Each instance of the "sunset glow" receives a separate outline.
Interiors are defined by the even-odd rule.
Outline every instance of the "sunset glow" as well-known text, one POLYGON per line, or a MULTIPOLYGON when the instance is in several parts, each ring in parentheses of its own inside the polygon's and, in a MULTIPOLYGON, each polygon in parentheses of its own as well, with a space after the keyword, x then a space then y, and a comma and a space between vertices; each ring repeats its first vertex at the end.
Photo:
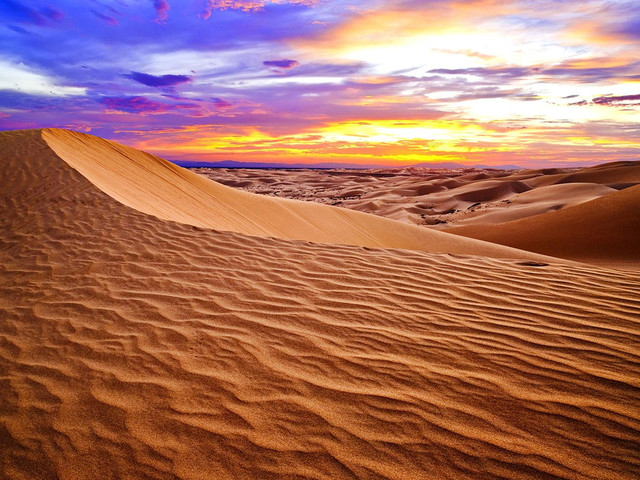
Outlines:
POLYGON ((592 0, 578 2, 466 0, 417 1, 299 0, 244 1, 224 0, 96 0, 89 2, 7 0, 0 5, 2 52, 0 59, 0 129, 59 127, 94 133, 174 160, 319 163, 324 162, 394 165, 447 161, 469 164, 539 166, 585 164, 640 158, 640 9, 639 2, 592 0))

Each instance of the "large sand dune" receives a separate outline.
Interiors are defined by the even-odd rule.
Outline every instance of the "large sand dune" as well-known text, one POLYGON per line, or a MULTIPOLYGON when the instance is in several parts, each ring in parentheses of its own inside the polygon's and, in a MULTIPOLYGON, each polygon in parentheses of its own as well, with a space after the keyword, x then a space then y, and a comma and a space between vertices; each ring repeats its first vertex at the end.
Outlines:
POLYGON ((65 130, 47 129, 42 132, 43 139, 59 157, 107 194, 126 205, 159 218, 197 226, 252 235, 335 244, 355 245, 372 247, 401 248, 438 252, 482 255, 503 258, 531 258, 535 255, 497 245, 423 229, 388 219, 314 203, 267 197, 240 191, 209 180, 149 154, 90 135, 65 130))
MULTIPOLYGON (((640 468, 640 282, 636 273, 565 263, 537 266, 531 261, 323 244, 222 232, 159 218, 121 203, 136 195, 112 181, 114 192, 70 166, 83 158, 61 160, 37 131, 0 133, 0 392, 0 477, 10 479, 577 479, 636 479, 640 468)), ((143 191, 143 203, 154 205, 143 191)))
POLYGON ((466 226, 450 229, 450 232, 554 256, 582 261, 599 261, 605 263, 640 264, 640 184, 564 209, 495 225, 466 226))

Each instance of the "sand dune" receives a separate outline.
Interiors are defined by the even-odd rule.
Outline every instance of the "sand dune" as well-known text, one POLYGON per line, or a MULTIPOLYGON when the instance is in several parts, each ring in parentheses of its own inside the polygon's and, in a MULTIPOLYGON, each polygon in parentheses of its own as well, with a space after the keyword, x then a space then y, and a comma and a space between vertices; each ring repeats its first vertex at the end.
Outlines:
POLYGON ((466 169, 443 171, 424 168, 411 168, 388 170, 351 171, 199 169, 195 171, 212 179, 234 187, 262 194, 327 203, 416 225, 442 228, 465 225, 490 225, 533 216, 579 204, 640 183, 640 162, 617 162, 584 169, 552 169, 509 171, 488 170, 476 171, 466 169))
POLYGON ((507 202, 501 202, 489 209, 480 207, 468 213, 453 225, 485 225, 489 231, 494 224, 507 222, 523 218, 530 217, 576 205, 616 192, 617 190, 604 185, 591 183, 562 183, 543 186, 515 195, 509 196, 507 202))
POLYGON ((549 255, 581 261, 600 261, 606 263, 629 263, 640 264, 640 184, 569 208, 506 223, 493 225, 489 229, 485 225, 454 228, 450 232, 516 247, 549 255))
MULTIPOLYGON (((640 469, 640 281, 636 273, 551 261, 546 267, 530 261, 313 243, 222 232, 163 219, 124 204, 130 186, 108 194, 58 157, 37 131, 0 133, 0 382, 0 477, 10 479, 484 479, 635 479, 640 469)), ((116 151, 112 164, 129 168, 116 151)))
POLYGON ((241 183, 245 188, 264 193, 316 200, 330 199, 341 206, 412 223, 435 226, 445 231, 561 258, 627 268, 637 268, 640 264, 640 222, 637 212, 639 207, 636 189, 640 182, 640 162, 618 162, 580 169, 550 169, 507 172, 493 171, 470 173, 461 172, 437 173, 432 171, 420 172, 404 169, 382 173, 378 171, 348 172, 308 172, 197 170, 203 174, 232 184, 241 183), (356 178, 363 187, 359 190, 353 189, 356 178))
MULTIPOLYGON (((613 186, 625 186, 640 183, 640 162, 614 162, 581 169, 577 171, 563 172, 551 172, 551 175, 538 176, 529 183, 537 186, 539 181, 544 184, 557 183, 592 183, 613 186)), ((540 171, 532 171, 528 173, 537 173, 540 171)))
POLYGON ((423 229, 387 219, 314 203, 261 196, 240 191, 209 180, 144 152, 93 136, 65 130, 47 129, 42 132, 43 139, 59 157, 107 194, 126 205, 161 219, 224 231, 294 240, 304 240, 322 243, 391 248, 402 248, 435 252, 480 255, 502 258, 527 258, 544 261, 548 259, 496 245, 423 229))

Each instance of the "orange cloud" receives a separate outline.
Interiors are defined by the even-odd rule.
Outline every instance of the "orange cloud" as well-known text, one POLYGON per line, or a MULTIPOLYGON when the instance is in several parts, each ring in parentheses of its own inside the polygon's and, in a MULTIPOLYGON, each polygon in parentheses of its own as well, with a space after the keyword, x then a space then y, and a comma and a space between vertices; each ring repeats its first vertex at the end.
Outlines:
POLYGON ((210 17, 213 10, 223 10, 232 9, 246 11, 255 11, 263 9, 266 6, 270 4, 285 4, 311 6, 317 4, 320 0, 208 0, 205 9, 198 15, 205 20, 210 17))

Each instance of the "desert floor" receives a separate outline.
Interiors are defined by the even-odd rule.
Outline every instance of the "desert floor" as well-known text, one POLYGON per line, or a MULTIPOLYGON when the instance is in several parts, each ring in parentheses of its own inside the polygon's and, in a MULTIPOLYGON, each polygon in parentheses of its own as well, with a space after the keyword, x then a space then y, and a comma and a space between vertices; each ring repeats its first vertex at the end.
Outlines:
POLYGON ((142 152, 94 137, 61 130, 0 131, 0 425, 0 478, 18 479, 636 479, 640 470, 640 324, 639 227, 640 195, 637 164, 618 164, 570 172, 370 172, 218 171, 218 182, 272 195, 255 195, 217 183, 142 152), (360 211, 276 197, 285 196, 340 204, 360 211), (496 230, 501 238, 486 241, 496 230))

